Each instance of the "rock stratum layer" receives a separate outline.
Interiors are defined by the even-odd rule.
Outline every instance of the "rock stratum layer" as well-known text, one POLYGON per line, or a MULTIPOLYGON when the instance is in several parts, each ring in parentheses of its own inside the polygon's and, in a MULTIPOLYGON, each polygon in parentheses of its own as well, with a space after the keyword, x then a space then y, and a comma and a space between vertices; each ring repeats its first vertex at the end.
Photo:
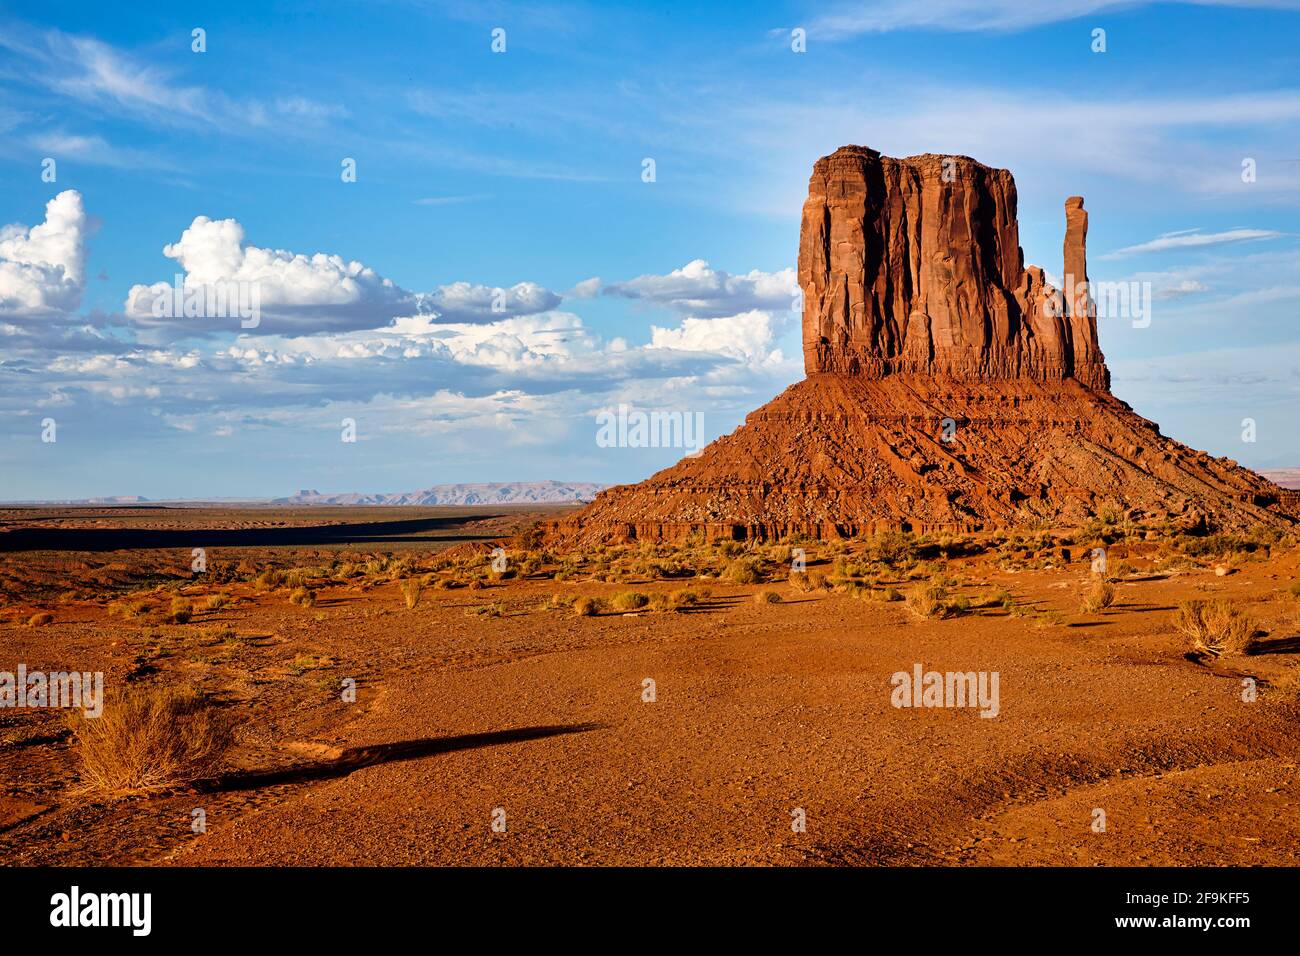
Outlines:
POLYGON ((1068 525, 1083 522, 1103 503, 1121 507, 1131 516, 1228 529, 1295 524, 1300 514, 1298 496, 1227 459, 1218 459, 1173 441, 1112 394, 1086 282, 1087 213, 1079 196, 1066 200, 1062 291, 1049 286, 1041 269, 1022 265, 1013 176, 968 158, 928 155, 895 160, 863 147, 847 146, 816 162, 803 210, 798 273, 804 297, 803 342, 807 378, 748 416, 741 428, 638 485, 610 487, 580 513, 551 527, 560 538, 583 540, 674 539, 699 531, 710 537, 771 539, 799 532, 825 538, 894 529, 976 531, 1044 521, 1068 525))

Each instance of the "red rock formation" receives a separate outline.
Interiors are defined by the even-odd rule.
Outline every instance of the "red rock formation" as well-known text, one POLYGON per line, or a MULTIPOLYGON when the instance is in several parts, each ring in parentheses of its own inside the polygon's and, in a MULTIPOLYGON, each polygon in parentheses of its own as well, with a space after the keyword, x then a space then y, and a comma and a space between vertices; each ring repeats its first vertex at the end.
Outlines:
POLYGON ((1040 270, 1025 270, 1019 245, 1015 183, 1009 171, 989 168, 968 157, 931 155, 893 159, 866 148, 850 145, 816 162, 803 211, 798 274, 804 293, 804 351, 806 372, 835 372, 876 377, 903 372, 982 381, 1023 378, 1054 382, 1071 376, 1097 389, 1109 387, 1086 292, 1086 213, 1078 196, 1067 201, 1066 274, 1075 276, 1079 298, 1064 309, 1062 297, 1044 281, 1040 270))
POLYGON ((1300 512, 1277 486, 1231 461, 1186 448, 1111 394, 1087 283, 1086 250, 1087 216, 1080 196, 1066 200, 1063 292, 1048 286, 1041 268, 1023 266, 1016 217, 1016 189, 1011 175, 964 157, 921 156, 898 160, 852 145, 816 162, 803 212, 798 273, 804 295, 803 338, 807 378, 747 417, 743 427, 638 485, 609 488, 582 512, 552 529, 559 537, 584 540, 677 538, 693 531, 729 538, 771 538, 798 532, 825 537, 896 528, 919 530, 974 530, 1043 521, 1070 524, 1083 521, 1103 503, 1116 504, 1135 518, 1157 518, 1229 528, 1294 524, 1300 512))

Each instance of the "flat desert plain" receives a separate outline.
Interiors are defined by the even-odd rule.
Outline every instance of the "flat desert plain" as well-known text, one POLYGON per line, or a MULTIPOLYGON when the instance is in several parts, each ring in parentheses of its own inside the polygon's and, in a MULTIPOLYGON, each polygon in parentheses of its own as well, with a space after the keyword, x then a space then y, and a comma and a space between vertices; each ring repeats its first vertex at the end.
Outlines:
POLYGON ((183 687, 230 724, 231 743, 200 773, 143 791, 89 780, 75 719, 53 708, 0 708, 0 858, 11 864, 893 865, 1295 865, 1299 858, 1300 550, 1283 536, 1192 536, 1116 523, 1079 531, 955 537, 885 535, 862 541, 551 548, 528 529, 555 509, 66 509, 11 509, 0 515, 0 670, 103 672, 107 702, 183 687), (899 677, 919 671, 996 677, 996 700, 977 706, 899 706, 899 677), (1176 622, 1189 601, 1229 608, 1251 622, 1250 648, 1216 654, 1193 646, 1176 622), (1106 548, 1107 568, 1094 569, 1093 548, 1106 548))

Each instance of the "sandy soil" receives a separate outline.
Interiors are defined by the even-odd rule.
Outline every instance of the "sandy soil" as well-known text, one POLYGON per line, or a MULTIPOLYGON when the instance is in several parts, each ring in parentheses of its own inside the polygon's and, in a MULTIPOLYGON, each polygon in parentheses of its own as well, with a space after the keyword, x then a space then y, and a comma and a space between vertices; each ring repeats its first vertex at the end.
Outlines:
POLYGON ((712 595, 693 610, 581 616, 541 607, 552 594, 610 594, 629 585, 524 580, 475 590, 430 590, 408 611, 396 583, 333 585, 310 610, 241 583, 226 587, 233 604, 147 636, 88 601, 62 604, 49 627, 23 627, 24 606, 0 620, 1 667, 104 669, 108 681, 197 683, 221 695, 241 716, 241 738, 230 771, 204 785, 159 797, 104 800, 78 794, 72 744, 57 713, 0 711, 0 857, 11 864, 739 864, 1292 865, 1300 861, 1297 602, 1286 590, 1297 575, 1295 551, 1220 577, 1201 569, 1120 582, 1115 606, 1094 615, 1077 610, 1086 566, 1012 573, 973 560, 963 571, 965 594, 1005 587, 1022 607, 1059 612, 1059 624, 987 608, 947 620, 917 620, 903 606, 775 585, 709 584, 712 595), (1249 610, 1268 632, 1262 653, 1209 664, 1189 658, 1170 622, 1172 608, 1189 597, 1224 597, 1249 610), (890 677, 919 663, 927 670, 998 672, 1001 712, 991 720, 970 709, 892 707, 890 677), (337 688, 346 676, 358 680, 357 702, 341 702, 337 688), (1259 682, 1258 700, 1241 699, 1246 676, 1259 682), (206 813, 207 833, 191 832, 195 808, 206 813), (781 593, 782 603, 755 603, 755 592, 781 593), (644 701, 644 680, 654 680, 655 700, 644 701), (807 830, 791 827, 801 809, 807 830))

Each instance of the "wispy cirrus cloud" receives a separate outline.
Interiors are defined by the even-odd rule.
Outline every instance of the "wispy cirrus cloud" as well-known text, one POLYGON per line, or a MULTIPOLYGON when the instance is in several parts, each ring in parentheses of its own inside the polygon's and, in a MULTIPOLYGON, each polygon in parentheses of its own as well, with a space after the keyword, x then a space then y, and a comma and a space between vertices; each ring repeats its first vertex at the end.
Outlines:
MULTIPOLYGON (((912 0, 860 0, 852 3, 841 3, 812 20, 809 29, 810 35, 821 39, 838 40, 869 33, 884 33, 905 30, 927 30, 947 32, 1018 31, 1090 15, 1121 11, 1150 5, 1153 0, 928 0, 924 4, 912 0)), ((1298 0, 1168 0, 1189 5, 1273 9, 1300 9, 1298 0)))
POLYGON ((1201 248, 1246 242, 1279 238, 1286 235, 1280 231, 1243 228, 1237 228, 1208 234, 1199 230, 1182 230, 1165 233, 1152 240, 1118 249, 1099 258, 1107 260, 1112 260, 1135 254, 1201 248))
POLYGON ((227 132, 251 134, 273 128, 281 132, 297 123, 313 126, 348 115, 342 104, 318 102, 300 95, 282 96, 272 100, 234 97, 209 86, 185 82, 173 71, 148 62, 98 38, 67 33, 57 29, 38 31, 12 22, 0 31, 0 48, 12 54, 22 67, 8 71, 9 79, 38 85, 46 94, 52 93, 102 111, 142 120, 158 126, 211 127, 227 132))

